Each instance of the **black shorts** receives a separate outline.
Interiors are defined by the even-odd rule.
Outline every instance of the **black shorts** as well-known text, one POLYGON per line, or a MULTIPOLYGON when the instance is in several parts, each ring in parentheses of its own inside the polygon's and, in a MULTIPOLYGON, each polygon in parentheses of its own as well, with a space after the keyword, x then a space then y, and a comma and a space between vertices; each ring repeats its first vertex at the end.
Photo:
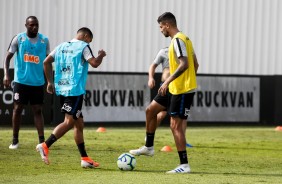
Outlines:
POLYGON ((15 103, 26 105, 29 103, 31 104, 29 105, 42 105, 44 101, 44 86, 34 86, 26 85, 15 82, 14 83, 13 92, 14 94, 13 99, 15 103))
POLYGON ((164 111, 168 111, 167 110, 170 104, 170 98, 171 94, 167 91, 166 95, 162 96, 159 94, 156 95, 154 99, 155 102, 156 100, 156 102, 164 107, 165 107, 164 111))
POLYGON ((192 105, 193 99, 195 92, 191 93, 189 93, 177 95, 172 95, 171 97, 169 113, 171 117, 177 116, 181 118, 182 119, 187 119, 187 117, 188 117, 191 105, 192 105))
POLYGON ((73 117, 75 120, 79 118, 79 117, 83 118, 82 112, 81 112, 83 100, 83 95, 79 95, 81 96, 70 96, 66 97, 64 96, 60 96, 61 111, 62 113, 66 113, 70 115, 73 115, 73 117))

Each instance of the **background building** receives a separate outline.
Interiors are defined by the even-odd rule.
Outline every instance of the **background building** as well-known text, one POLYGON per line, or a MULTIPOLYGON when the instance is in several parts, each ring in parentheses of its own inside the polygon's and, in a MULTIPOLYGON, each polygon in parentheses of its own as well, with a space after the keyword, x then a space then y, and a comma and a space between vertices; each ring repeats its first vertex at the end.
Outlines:
MULTIPOLYGON (((176 15, 179 29, 188 35, 193 42, 200 66, 199 70, 198 87, 192 121, 237 122, 267 122, 274 123, 282 120, 282 96, 282 51, 282 1, 277 0, 161 0, 0 0, 0 76, 2 81, 3 71, 3 61, 10 42, 14 35, 25 30, 25 18, 32 14, 38 17, 40 26, 39 32, 49 36, 52 51, 59 43, 72 39, 80 27, 89 27, 94 33, 94 38, 91 45, 96 56, 99 49, 103 49, 107 52, 107 56, 101 66, 97 69, 90 69, 90 77, 87 92, 87 103, 85 109, 86 121, 144 121, 144 109, 151 99, 152 94, 146 85, 147 81, 146 74, 151 63, 157 53, 160 49, 169 45, 171 38, 165 38, 160 32, 157 20, 158 16, 165 12, 169 11, 176 15), (108 112, 107 117, 97 117, 104 112, 108 112), (130 115, 127 116, 118 116, 122 112, 130 115)), ((10 114, 7 109, 12 107, 12 91, 0 88, 0 115, 10 119, 10 114)))
POLYGON ((52 49, 61 42, 71 39, 79 27, 86 26, 94 30, 94 40, 91 44, 94 48, 94 53, 101 48, 105 49, 108 55, 105 62, 98 71, 117 72, 147 72, 149 65, 159 49, 169 44, 169 38, 164 38, 158 29, 157 17, 164 12, 169 11, 173 12, 177 19, 180 30, 187 34, 193 42, 200 63, 199 74, 233 74, 270 75, 282 73, 282 20, 282 2, 277 0, 172 0, 49 0, 0 0, 0 22, 1 26, 0 33, 0 66, 3 66, 3 58, 12 37, 19 32, 24 31, 25 18, 30 15, 38 16, 41 32, 49 36, 52 49))

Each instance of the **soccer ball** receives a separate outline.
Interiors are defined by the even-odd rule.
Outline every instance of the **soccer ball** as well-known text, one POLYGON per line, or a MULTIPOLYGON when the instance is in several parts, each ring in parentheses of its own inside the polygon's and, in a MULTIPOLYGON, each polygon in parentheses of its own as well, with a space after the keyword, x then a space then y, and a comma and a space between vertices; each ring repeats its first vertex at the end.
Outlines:
POLYGON ((117 165, 120 170, 126 171, 130 171, 134 169, 136 165, 136 160, 134 156, 132 154, 128 153, 124 153, 120 155, 117 160, 117 165))

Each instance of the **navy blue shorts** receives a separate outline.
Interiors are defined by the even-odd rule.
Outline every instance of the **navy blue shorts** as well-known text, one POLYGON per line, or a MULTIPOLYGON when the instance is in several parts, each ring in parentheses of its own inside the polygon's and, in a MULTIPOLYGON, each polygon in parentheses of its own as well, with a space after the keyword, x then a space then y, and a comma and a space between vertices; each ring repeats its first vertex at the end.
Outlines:
POLYGON ((21 84, 20 83, 14 82, 13 92, 14 94, 13 99, 15 103, 26 105, 29 103, 31 104, 29 105, 42 105, 44 102, 44 86, 33 86, 21 84))
POLYGON ((159 94, 156 95, 154 99, 155 102, 156 100, 156 102, 164 107, 165 107, 164 111, 168 111, 166 110, 168 109, 170 104, 170 100, 171 94, 167 91, 166 95, 162 96, 159 94))
POLYGON ((193 99, 195 92, 191 93, 189 93, 177 95, 173 95, 171 96, 169 112, 170 116, 174 117, 177 116, 181 118, 182 119, 187 119, 187 118, 189 114, 191 105, 192 105, 193 99))
POLYGON ((62 113, 66 113, 70 115, 73 115, 73 117, 76 121, 79 117, 83 118, 82 112, 81 112, 83 101, 83 95, 79 95, 81 96, 70 96, 66 97, 64 96, 60 96, 61 111, 62 113))

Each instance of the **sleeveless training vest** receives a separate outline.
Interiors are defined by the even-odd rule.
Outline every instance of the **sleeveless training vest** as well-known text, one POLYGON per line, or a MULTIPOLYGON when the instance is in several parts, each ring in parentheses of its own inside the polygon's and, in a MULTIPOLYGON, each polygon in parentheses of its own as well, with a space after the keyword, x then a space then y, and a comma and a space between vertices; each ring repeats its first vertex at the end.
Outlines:
POLYGON ((174 40, 177 38, 181 39, 185 44, 186 45, 186 49, 188 56, 188 69, 186 70, 178 77, 169 84, 169 92, 172 94, 176 95, 186 93, 192 90, 197 88, 196 76, 195 72, 193 55, 194 53, 192 43, 187 36, 186 37, 183 33, 179 32, 173 38, 169 47, 169 54, 168 52, 170 67, 170 74, 172 75, 175 71, 179 65, 178 61, 179 62, 174 50, 174 40))
POLYGON ((47 47, 48 39, 47 37, 43 35, 38 33, 38 39, 36 43, 31 43, 28 38, 25 32, 24 33, 20 33, 17 38, 18 44, 18 50, 16 54, 14 65, 14 71, 15 69, 14 77, 14 81, 22 84, 34 86, 39 86, 44 85, 45 81, 44 76, 43 66, 43 62, 46 57, 47 53, 46 52, 47 47))
POLYGON ((57 95, 68 96, 77 96, 85 94, 85 87, 87 78, 88 70, 88 62, 83 59, 83 52, 84 48, 88 45, 86 42, 80 41, 73 42, 66 42, 61 44, 56 48, 55 59, 55 87, 57 95))

